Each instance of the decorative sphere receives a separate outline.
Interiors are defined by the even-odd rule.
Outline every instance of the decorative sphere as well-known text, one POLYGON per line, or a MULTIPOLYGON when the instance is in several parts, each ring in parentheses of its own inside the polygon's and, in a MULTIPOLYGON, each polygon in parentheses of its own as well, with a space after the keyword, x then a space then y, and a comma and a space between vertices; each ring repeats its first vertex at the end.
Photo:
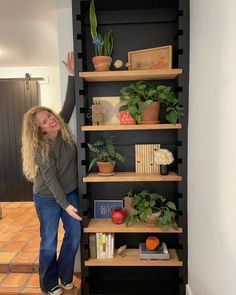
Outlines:
POLYGON ((124 222, 126 215, 124 209, 120 208, 118 209, 116 209, 112 210, 112 222, 116 224, 120 224, 124 222))
POLYGON ((123 61, 118 59, 118 61, 117 59, 114 63, 114 67, 118 69, 122 67, 123 65, 123 61))

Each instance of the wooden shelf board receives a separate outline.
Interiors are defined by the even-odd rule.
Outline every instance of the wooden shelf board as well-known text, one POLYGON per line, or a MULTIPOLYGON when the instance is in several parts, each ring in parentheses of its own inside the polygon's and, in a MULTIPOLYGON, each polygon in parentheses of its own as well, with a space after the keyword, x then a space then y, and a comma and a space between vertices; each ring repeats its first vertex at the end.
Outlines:
POLYGON ((116 71, 108 71, 94 72, 96 71, 88 72, 81 72, 80 71, 79 76, 89 82, 122 81, 143 80, 158 80, 173 79, 177 77, 177 75, 182 74, 182 69, 150 69, 148 70, 138 70, 116 71))
POLYGON ((152 174, 143 174, 132 172, 117 172, 112 176, 100 176, 96 173, 90 173, 85 177, 83 177, 83 182, 131 182, 131 181, 136 182, 145 181, 143 182, 160 181, 180 181, 182 180, 182 176, 177 175, 175 172, 171 172, 170 171, 168 175, 152 174))
POLYGON ((89 224, 88 227, 84 228, 84 232, 87 233, 105 232, 106 233, 181 233, 183 232, 182 228, 178 228, 178 230, 173 229, 172 227, 167 230, 164 229, 159 227, 153 226, 148 226, 140 222, 138 223, 126 225, 125 223, 121 224, 114 224, 111 220, 111 218, 98 218, 96 219, 91 219, 89 224))
POLYGON ((182 128, 182 124, 146 124, 142 125, 140 124, 138 125, 101 125, 97 126, 95 125, 81 126, 81 131, 106 131, 112 130, 116 131, 123 130, 121 131, 134 130, 153 130, 158 129, 156 130, 169 129, 180 129, 182 128))
POLYGON ((101 259, 90 259, 87 261, 85 261, 85 266, 151 266, 172 267, 178 267, 183 266, 183 262, 179 260, 179 259, 175 250, 173 249, 169 249, 170 256, 170 260, 140 260, 139 257, 139 250, 137 249, 127 249, 127 256, 123 257, 117 255, 115 250, 115 257, 113 258, 101 259))

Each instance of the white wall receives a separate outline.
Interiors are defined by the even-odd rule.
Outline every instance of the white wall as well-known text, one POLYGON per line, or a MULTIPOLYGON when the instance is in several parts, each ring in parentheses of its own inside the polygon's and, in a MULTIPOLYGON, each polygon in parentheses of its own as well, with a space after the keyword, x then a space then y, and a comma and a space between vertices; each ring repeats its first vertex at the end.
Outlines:
POLYGON ((236 105, 236 81, 235 77, 236 55, 236 20, 235 16, 236 4, 235 0, 191 0, 191 21, 190 92, 189 127, 189 209, 188 213, 189 225, 189 285, 192 295, 221 295, 236 294, 235 276, 236 272, 236 254, 235 250, 236 240, 235 226, 236 222, 235 216, 236 202, 235 186, 236 178, 236 155, 235 151, 236 139, 235 115, 236 105))
MULTIPOLYGON (((65 98, 65 97, 67 82, 67 73, 64 66, 61 62, 61 60, 66 60, 67 54, 68 52, 73 51, 73 39, 72 16, 72 5, 71 0, 59 0, 58 3, 58 38, 59 50, 60 72, 61 97, 62 104, 65 98)), ((76 124, 75 109, 69 124, 74 135, 76 135, 76 124)))
POLYGON ((57 24, 57 0, 8 0, 0 0, 0 34, 1 38, 0 47, 0 67, 44 66, 58 66, 58 42, 57 33, 58 29, 57 24))
POLYGON ((61 104, 59 65, 58 32, 58 25, 57 0, 30 0, 32 1, 24 0, 19 1, 17 0, 0 0, 0 34, 1 38, 0 47, 0 78, 11 78, 24 77, 26 72, 32 75, 30 77, 42 77, 46 79, 39 84, 40 103, 59 112, 61 104))

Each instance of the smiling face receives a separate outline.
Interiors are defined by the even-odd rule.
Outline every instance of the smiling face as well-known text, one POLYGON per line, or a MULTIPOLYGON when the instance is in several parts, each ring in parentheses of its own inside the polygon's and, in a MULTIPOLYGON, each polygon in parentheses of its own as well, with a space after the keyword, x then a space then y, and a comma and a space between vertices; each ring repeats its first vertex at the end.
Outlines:
POLYGON ((39 127, 41 128, 42 132, 47 133, 49 137, 54 138, 57 136, 58 132, 60 129, 60 125, 57 119, 54 115, 47 111, 41 111, 36 114, 36 121, 39 127))

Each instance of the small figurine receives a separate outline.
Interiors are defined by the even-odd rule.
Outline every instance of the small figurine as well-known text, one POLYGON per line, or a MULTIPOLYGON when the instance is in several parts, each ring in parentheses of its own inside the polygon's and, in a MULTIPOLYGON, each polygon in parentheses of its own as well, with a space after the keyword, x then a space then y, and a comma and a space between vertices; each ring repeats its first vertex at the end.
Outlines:
POLYGON ((131 63, 127 62, 126 64, 125 62, 125 67, 131 68, 129 67, 131 67, 131 63))
POLYGON ((127 251, 126 247, 127 249, 127 245, 122 245, 124 246, 119 247, 117 251, 117 255, 121 255, 119 256, 124 257, 127 255, 126 249, 127 251))
POLYGON ((122 60, 119 59, 114 62, 114 66, 116 69, 120 69, 124 64, 122 60))
POLYGON ((99 103, 101 102, 94 102, 94 104, 92 106, 92 121, 93 125, 101 125, 103 121, 103 113, 105 112, 103 106, 99 103))

